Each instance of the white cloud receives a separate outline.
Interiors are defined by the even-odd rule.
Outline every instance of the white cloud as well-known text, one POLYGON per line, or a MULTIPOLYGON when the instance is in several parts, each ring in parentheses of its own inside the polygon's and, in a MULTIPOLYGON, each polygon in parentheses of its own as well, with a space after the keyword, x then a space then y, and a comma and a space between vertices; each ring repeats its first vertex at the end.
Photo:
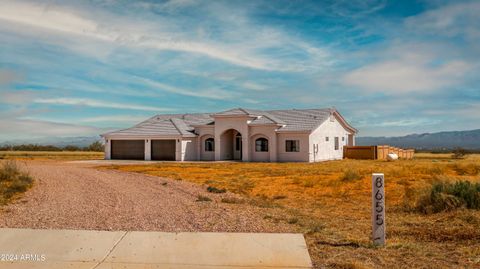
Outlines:
POLYGON ((385 60, 361 67, 350 72, 343 76, 342 82, 348 86, 357 87, 370 92, 381 92, 393 94, 401 94, 425 91, 432 91, 446 88, 461 82, 471 65, 464 61, 454 60, 439 64, 435 64, 435 61, 427 55, 417 54, 414 52, 405 52, 398 55, 394 55, 388 54, 384 56, 385 60), (385 59, 390 57, 394 59, 385 59))
POLYGON ((112 116, 100 116, 88 118, 81 119, 80 122, 91 123, 96 123, 102 122, 110 123, 108 122, 123 123, 136 123, 141 122, 149 118, 149 116, 141 116, 121 115, 114 115, 112 116))
POLYGON ((14 91, 6 91, 0 92, 0 103, 8 104, 13 105, 26 105, 30 103, 35 96, 37 96, 37 93, 33 91, 27 90, 16 90, 14 91))
MULTIPOLYGON (((269 70, 292 71, 309 68, 308 64, 304 68, 305 60, 297 62, 292 58, 287 61, 279 60, 264 53, 257 53, 256 51, 274 46, 283 50, 282 55, 289 51, 296 54, 300 52, 311 56, 312 60, 306 60, 320 66, 327 63, 328 52, 297 39, 291 38, 277 30, 261 27, 254 27, 246 23, 243 17, 234 22, 242 22, 241 29, 236 25, 222 26, 227 28, 220 37, 215 39, 196 34, 194 29, 186 31, 178 26, 178 22, 161 18, 155 22, 144 21, 102 13, 96 10, 90 14, 86 10, 67 8, 58 6, 8 0, 0 2, 0 18, 3 22, 0 26, 6 30, 13 28, 51 42, 67 46, 81 52, 99 55, 102 49, 84 40, 78 43, 66 40, 70 35, 73 39, 86 38, 94 41, 135 48, 149 48, 157 50, 163 50, 176 51, 199 54, 240 66, 256 69, 269 70), (47 31, 47 35, 38 35, 38 30, 47 31)), ((188 1, 175 1, 168 4, 174 6, 189 5, 188 1)))
POLYGON ((260 85, 260 84, 249 81, 242 83, 241 87, 242 86, 244 88, 255 91, 262 91, 266 90, 267 87, 264 85, 260 85))
POLYGON ((0 69, 0 85, 10 84, 11 83, 20 77, 19 76, 17 73, 16 73, 10 70, 4 69, 0 69))
POLYGON ((406 20, 406 26, 417 32, 421 31, 423 33, 451 37, 460 35, 468 38, 474 40, 480 39, 480 2, 476 1, 460 3, 459 2, 437 8, 418 15, 411 17, 406 20))
POLYGON ((89 126, 85 126, 70 124, 53 122, 36 120, 0 118, 0 128, 2 131, 0 135, 0 139, 11 139, 12 137, 19 139, 34 137, 53 136, 68 136, 91 135, 97 135, 103 131, 103 129, 89 126))
POLYGON ((199 97, 203 98, 223 100, 221 99, 229 99, 235 96, 235 94, 227 91, 216 89, 199 90, 195 90, 177 87, 169 85, 149 79, 136 76, 134 76, 138 81, 143 83, 151 87, 155 88, 159 90, 187 96, 199 97))
POLYGON ((134 110, 155 111, 169 111, 172 109, 167 108, 139 105, 119 103, 108 102, 91 99, 83 98, 39 98, 34 100, 34 103, 46 104, 65 105, 83 106, 92 107, 106 108, 125 109, 134 110))

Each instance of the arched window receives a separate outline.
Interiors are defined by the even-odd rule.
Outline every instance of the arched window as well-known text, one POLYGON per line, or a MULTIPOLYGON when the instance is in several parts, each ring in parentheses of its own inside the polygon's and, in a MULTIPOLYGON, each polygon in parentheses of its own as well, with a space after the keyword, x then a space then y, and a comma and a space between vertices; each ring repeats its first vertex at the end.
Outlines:
POLYGON ((259 138, 255 140, 255 151, 258 152, 268 152, 268 140, 265 138, 259 138))
POLYGON ((214 139, 215 138, 207 138, 205 141, 205 151, 208 152, 213 152, 215 149, 214 144, 215 146, 214 139))

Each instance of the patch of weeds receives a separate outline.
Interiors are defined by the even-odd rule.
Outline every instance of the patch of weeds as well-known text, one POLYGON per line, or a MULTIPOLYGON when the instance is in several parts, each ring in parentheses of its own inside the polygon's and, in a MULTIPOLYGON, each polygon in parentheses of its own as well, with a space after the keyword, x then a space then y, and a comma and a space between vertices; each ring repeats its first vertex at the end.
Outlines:
POLYGON ((33 184, 33 180, 31 176, 26 172, 22 171, 18 166, 16 162, 11 160, 4 163, 0 169, 0 204, 4 204, 16 194, 24 192, 30 188, 33 184))
POLYGON ((235 204, 241 204, 245 202, 243 199, 239 199, 234 197, 225 197, 227 198, 222 198, 221 201, 222 203, 235 204))
POLYGON ((285 199, 288 197, 285 195, 276 195, 271 198, 275 200, 285 199))
POLYGON ((296 177, 292 179, 291 184, 297 185, 301 183, 301 182, 300 178, 296 177))
POLYGON ((208 186, 207 189, 208 192, 215 193, 225 193, 226 191, 226 189, 220 189, 212 186, 208 186))
POLYGON ((439 166, 435 166, 427 170, 427 173, 431 175, 438 176, 438 175, 442 175, 444 174, 444 170, 439 166))
POLYGON ((347 169, 341 177, 340 180, 343 181, 353 181, 362 179, 362 175, 357 171, 353 169, 347 169))
POLYGON ((308 222, 307 229, 306 233, 308 234, 312 234, 322 232, 320 231, 324 230, 325 226, 321 223, 314 221, 313 221, 309 223, 308 222))
POLYGON ((352 262, 339 262, 341 263, 336 262, 328 264, 329 269, 330 268, 341 269, 362 269, 371 268, 355 261, 352 262))
POLYGON ((472 183, 468 181, 458 181, 453 183, 445 181, 440 181, 432 184, 431 188, 420 197, 417 206, 417 210, 425 214, 442 212, 464 207, 470 209, 480 209, 480 183, 472 183))
POLYGON ((457 163, 453 165, 453 169, 458 175, 465 176, 475 176, 480 174, 480 166, 472 163, 470 164, 459 164, 457 163))
POLYGON ((200 195, 198 195, 197 198, 197 200, 195 201, 200 202, 208 202, 212 201, 212 199, 206 196, 200 195))
POLYGON ((413 211, 415 207, 416 195, 416 189, 413 188, 409 182, 405 182, 405 184, 403 184, 404 188, 404 192, 402 204, 403 208, 407 211, 413 211))
POLYGON ((315 186, 315 181, 312 179, 308 179, 304 181, 303 186, 307 188, 311 188, 315 186))
POLYGON ((294 217, 293 218, 289 218, 287 221, 288 224, 297 224, 299 220, 297 219, 299 218, 294 217))
POLYGON ((251 205, 263 208, 271 208, 280 207, 279 205, 275 203, 267 197, 264 195, 263 195, 258 196, 258 197, 250 199, 249 204, 251 204, 251 205))

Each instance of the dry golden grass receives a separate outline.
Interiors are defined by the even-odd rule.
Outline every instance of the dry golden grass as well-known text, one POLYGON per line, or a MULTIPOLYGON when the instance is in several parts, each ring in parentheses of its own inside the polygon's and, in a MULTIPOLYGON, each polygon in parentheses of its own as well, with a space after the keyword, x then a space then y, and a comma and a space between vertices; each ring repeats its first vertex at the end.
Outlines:
POLYGON ((74 151, 0 151, 0 159, 6 159, 29 160, 71 160, 100 159, 104 159, 104 152, 96 152, 74 151))
POLYGON ((417 154, 416 159, 391 162, 372 160, 344 160, 310 164, 311 163, 163 163, 151 165, 137 165, 109 166, 108 168, 130 171, 204 184, 244 195, 246 199, 259 206, 274 206, 282 209, 283 216, 264 216, 273 221, 281 221, 291 224, 293 232, 304 232, 314 264, 319 267, 342 268, 369 268, 373 267, 412 268, 473 267, 480 267, 480 211, 461 209, 456 211, 425 215, 409 210, 414 207, 418 197, 435 179, 450 180, 467 179, 474 182, 480 181, 480 155, 471 155, 461 160, 451 159, 449 155, 425 154, 417 154), (387 234, 388 245, 384 248, 375 248, 370 242, 371 224, 370 216, 371 208, 371 182, 370 175, 375 172, 384 173, 386 178, 387 234))

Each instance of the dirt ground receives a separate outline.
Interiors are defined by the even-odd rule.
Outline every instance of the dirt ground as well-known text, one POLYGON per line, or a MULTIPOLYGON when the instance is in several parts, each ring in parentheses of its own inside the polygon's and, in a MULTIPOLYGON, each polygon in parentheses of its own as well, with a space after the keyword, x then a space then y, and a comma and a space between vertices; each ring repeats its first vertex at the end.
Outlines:
POLYGON ((12 203, 2 208, 0 214, 0 227, 66 229, 122 230, 170 231, 274 232, 292 231, 289 225, 278 223, 276 224, 263 218, 264 214, 276 214, 274 209, 259 208, 246 203, 234 205, 220 202, 224 198, 237 199, 236 195, 229 193, 218 194, 207 192, 205 186, 186 182, 127 172, 108 170, 98 170, 86 165, 70 163, 33 161, 21 161, 22 165, 28 170, 35 179, 34 187, 12 203), (197 201, 199 200, 209 200, 204 197, 209 197, 212 201, 197 201))
POLYGON ((0 227, 51 228, 111 230, 196 231, 287 232, 300 232, 304 234, 315 268, 480 268, 480 210, 462 209, 426 215, 409 210, 424 191, 429 189, 435 180, 450 181, 467 180, 480 183, 480 155, 472 155, 462 159, 452 159, 450 154, 418 154, 416 159, 391 162, 368 160, 346 160, 317 163, 164 163, 85 161, 64 164, 54 157, 51 161, 23 160, 36 180, 34 187, 0 212, 0 227), (371 245, 371 177, 372 172, 384 172, 386 180, 387 245, 384 249, 371 245), (208 186, 227 190, 227 193, 214 193, 206 191, 208 186))

